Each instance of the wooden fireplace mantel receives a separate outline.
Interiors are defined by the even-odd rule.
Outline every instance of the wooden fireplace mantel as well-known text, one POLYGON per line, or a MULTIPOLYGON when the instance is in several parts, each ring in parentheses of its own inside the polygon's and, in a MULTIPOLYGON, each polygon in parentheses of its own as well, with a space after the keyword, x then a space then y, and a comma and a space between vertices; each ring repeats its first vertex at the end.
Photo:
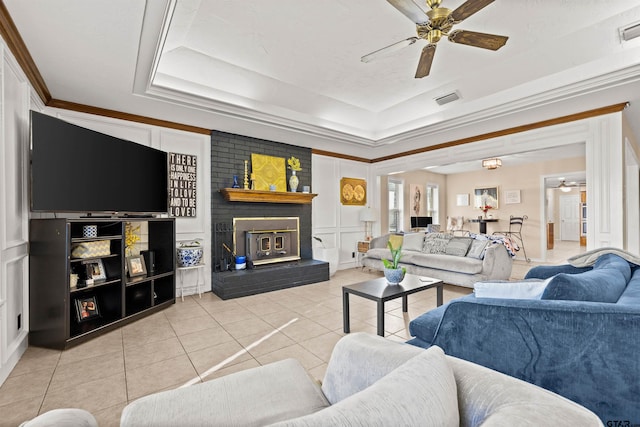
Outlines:
POLYGON ((250 202, 273 203, 309 204, 311 203, 313 198, 318 195, 314 193, 288 192, 265 191, 257 190, 251 190, 236 188, 223 188, 219 190, 227 201, 232 202, 250 202))

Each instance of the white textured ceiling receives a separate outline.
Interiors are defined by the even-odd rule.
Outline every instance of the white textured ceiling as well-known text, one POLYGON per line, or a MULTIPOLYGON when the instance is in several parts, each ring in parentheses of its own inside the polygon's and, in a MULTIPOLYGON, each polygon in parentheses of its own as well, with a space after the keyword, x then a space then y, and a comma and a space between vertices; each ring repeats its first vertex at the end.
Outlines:
MULTIPOLYGON (((418 42, 392 55, 370 63, 360 63, 360 56, 416 34, 414 24, 384 0, 180 0, 175 2, 167 0, 4 0, 54 98, 199 126, 370 158, 631 100, 630 123, 640 123, 635 107, 640 95, 640 38, 622 44, 617 30, 640 21, 640 6, 636 0, 498 0, 454 27, 509 36, 506 46, 495 52, 440 40, 430 76, 418 80, 413 77, 423 42, 418 42), (433 99, 456 90, 462 99, 439 107, 433 99)), ((464 0, 443 0, 443 6, 455 10, 464 0)))

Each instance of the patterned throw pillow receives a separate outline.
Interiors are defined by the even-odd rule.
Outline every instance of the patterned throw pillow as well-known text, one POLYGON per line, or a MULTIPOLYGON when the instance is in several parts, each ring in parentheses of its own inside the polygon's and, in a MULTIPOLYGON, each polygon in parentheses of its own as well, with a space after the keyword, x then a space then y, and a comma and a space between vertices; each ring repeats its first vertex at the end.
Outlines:
POLYGON ((423 250, 424 253, 439 254, 445 254, 446 248, 449 242, 453 236, 447 233, 428 233, 425 237, 424 245, 423 250))
POLYGON ((484 257, 484 253, 485 249, 489 242, 488 240, 479 240, 473 239, 471 243, 468 251, 466 255, 468 258, 483 259, 484 257))

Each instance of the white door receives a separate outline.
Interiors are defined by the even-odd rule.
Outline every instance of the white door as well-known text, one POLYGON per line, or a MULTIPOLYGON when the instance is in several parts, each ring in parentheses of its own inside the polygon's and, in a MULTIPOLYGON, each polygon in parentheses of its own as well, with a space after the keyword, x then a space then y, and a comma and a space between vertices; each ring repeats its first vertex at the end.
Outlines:
POLYGON ((560 207, 559 205, 560 213, 560 219, 561 223, 560 232, 560 240, 569 241, 579 241, 580 231, 580 200, 579 195, 565 195, 559 197, 560 207))

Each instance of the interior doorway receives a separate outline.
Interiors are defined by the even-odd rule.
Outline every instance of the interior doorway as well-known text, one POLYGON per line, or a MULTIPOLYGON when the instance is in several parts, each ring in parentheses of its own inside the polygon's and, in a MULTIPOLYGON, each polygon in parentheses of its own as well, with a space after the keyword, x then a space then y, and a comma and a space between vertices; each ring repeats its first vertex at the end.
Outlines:
POLYGON ((580 196, 576 194, 569 195, 561 195, 559 198, 559 205, 560 233, 559 240, 564 241, 574 241, 579 242, 580 232, 580 196))
POLYGON ((586 190, 586 173, 582 171, 574 171, 561 174, 548 175, 542 177, 543 190, 540 196, 544 198, 543 212, 544 222, 541 232, 546 234, 546 239, 543 239, 541 248, 544 262, 555 263, 560 259, 566 262, 566 258, 584 252, 587 247, 580 244, 580 233, 581 229, 580 216, 580 200, 581 192, 586 190))

